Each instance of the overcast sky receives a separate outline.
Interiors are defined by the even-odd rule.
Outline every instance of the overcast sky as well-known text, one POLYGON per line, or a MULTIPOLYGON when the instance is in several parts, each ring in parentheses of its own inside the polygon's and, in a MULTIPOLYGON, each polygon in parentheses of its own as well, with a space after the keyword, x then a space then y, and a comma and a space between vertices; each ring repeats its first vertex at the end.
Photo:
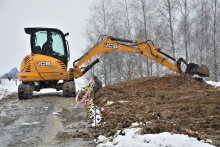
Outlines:
POLYGON ((67 38, 70 48, 70 53, 71 59, 68 67, 72 67, 72 62, 82 55, 82 51, 86 46, 86 41, 83 32, 86 24, 85 20, 89 17, 89 6, 92 1, 90 0, 0 0, 0 68, 0 76, 7 72, 12 68, 17 67, 20 71, 20 65, 23 58, 27 55, 31 53, 30 44, 30 36, 24 32, 24 27, 49 27, 58 28, 65 33, 69 31, 70 35, 67 38))

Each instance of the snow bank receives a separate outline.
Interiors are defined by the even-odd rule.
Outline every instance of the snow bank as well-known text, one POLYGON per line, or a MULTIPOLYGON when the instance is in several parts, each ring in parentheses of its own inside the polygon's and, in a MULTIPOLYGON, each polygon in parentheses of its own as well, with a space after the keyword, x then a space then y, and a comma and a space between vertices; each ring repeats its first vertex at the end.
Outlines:
POLYGON ((131 129, 126 129, 121 133, 125 135, 117 135, 112 141, 108 141, 110 140, 104 136, 99 136, 98 139, 99 145, 98 143, 97 147, 184 147, 188 146, 193 147, 214 147, 214 146, 207 143, 204 142, 206 141, 199 141, 195 138, 189 137, 188 135, 178 134, 172 134, 168 132, 165 132, 157 134, 150 134, 140 135, 141 128, 129 128, 131 129))
POLYGON ((42 89, 38 92, 34 91, 33 93, 39 94, 40 93, 53 93, 62 92, 62 90, 58 91, 56 89, 52 88, 45 88, 43 89, 42 89))
POLYGON ((1 85, 0 86, 0 99, 1 99, 10 94, 14 92, 18 92, 17 91, 18 86, 14 85, 15 86, 1 85))
POLYGON ((220 86, 220 82, 208 81, 206 81, 206 83, 211 85, 215 87, 219 87, 220 86))

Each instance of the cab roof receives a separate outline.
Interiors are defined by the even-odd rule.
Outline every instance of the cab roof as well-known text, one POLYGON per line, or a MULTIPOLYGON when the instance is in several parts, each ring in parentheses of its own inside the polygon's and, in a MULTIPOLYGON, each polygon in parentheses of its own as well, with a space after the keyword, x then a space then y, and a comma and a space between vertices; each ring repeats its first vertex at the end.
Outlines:
POLYGON ((31 35, 34 30, 42 28, 40 27, 35 27, 33 28, 24 28, 25 32, 26 33, 31 35))

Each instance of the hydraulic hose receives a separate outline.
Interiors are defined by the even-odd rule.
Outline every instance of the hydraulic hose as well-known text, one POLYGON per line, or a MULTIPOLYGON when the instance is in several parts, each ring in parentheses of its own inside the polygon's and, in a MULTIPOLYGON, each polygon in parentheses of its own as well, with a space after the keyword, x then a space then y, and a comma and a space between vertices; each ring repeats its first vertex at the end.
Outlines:
POLYGON ((83 74, 84 74, 97 63, 99 62, 99 61, 98 57, 95 61, 86 67, 85 68, 82 73, 83 74))
POLYGON ((188 68, 188 63, 184 60, 186 59, 184 59, 181 57, 180 57, 177 62, 177 66, 180 73, 182 73, 181 66, 181 62, 185 63, 188 68))

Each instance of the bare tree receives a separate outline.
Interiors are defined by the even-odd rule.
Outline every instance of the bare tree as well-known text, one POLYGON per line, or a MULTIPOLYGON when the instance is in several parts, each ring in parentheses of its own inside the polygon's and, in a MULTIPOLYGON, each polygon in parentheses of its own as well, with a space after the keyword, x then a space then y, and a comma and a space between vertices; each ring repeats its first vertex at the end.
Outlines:
MULTIPOLYGON (((87 24, 85 36, 87 36, 87 38, 89 42, 91 47, 96 43, 100 35, 104 35, 106 34, 110 35, 114 33, 114 29, 117 22, 116 12, 111 8, 113 8, 114 0, 95 0, 91 6, 90 9, 91 13, 91 17, 88 19, 87 24)), ((109 84, 111 80, 111 73, 112 65, 107 61, 109 60, 107 56, 106 56, 101 59, 102 61, 99 66, 93 67, 96 68, 95 73, 89 73, 91 74, 102 75, 102 78, 104 82, 104 84, 109 84)), ((98 57, 102 56, 103 55, 98 55, 98 57)))
MULTIPOLYGON (((131 19, 130 12, 131 14, 130 6, 131 0, 118 0, 117 2, 118 6, 116 7, 118 11, 117 12, 118 16, 120 17, 118 22, 118 26, 120 29, 120 35, 116 37, 120 37, 128 39, 132 39, 132 28, 131 19)), ((122 52, 118 52, 118 56, 123 59, 123 62, 121 63, 115 63, 116 65, 115 66, 118 72, 122 76, 124 80, 127 80, 135 77, 135 62, 134 64, 135 58, 134 60, 135 56, 134 53, 122 52)))
POLYGON ((194 48, 197 49, 198 54, 197 54, 193 57, 198 57, 198 58, 197 62, 201 64, 205 64, 209 63, 209 57, 211 49, 210 36, 209 38, 210 34, 211 30, 210 31, 211 22, 210 18, 211 18, 209 5, 207 4, 210 3, 206 0, 202 0, 202 2, 199 0, 197 2, 198 6, 195 8, 196 12, 195 16, 193 19, 196 21, 190 26, 193 27, 193 38, 194 48))
MULTIPOLYGON (((121 38, 132 39, 139 39, 143 41, 150 39, 154 42, 155 45, 164 50, 168 54, 172 54, 175 59, 179 56, 184 56, 187 62, 188 61, 214 65, 210 70, 213 74, 212 78, 217 81, 220 74, 220 70, 218 64, 220 61, 219 47, 220 43, 220 26, 218 24, 220 20, 219 9, 219 0, 157 0, 153 1, 141 0, 131 1, 133 0, 95 0, 91 8, 91 14, 88 20, 85 33, 90 45, 94 45, 97 41, 98 36, 103 34, 110 35, 121 38)), ((97 74, 101 76, 105 84, 110 84, 138 77, 151 76, 155 74, 159 76, 172 72, 163 66, 141 55, 132 53, 128 53, 120 51, 112 52, 100 59, 102 62, 91 71, 91 75, 97 74)), ((102 54, 96 56, 99 58, 104 55, 102 54)))
POLYGON ((130 3, 130 0, 117 0, 118 5, 117 9, 118 7, 118 13, 119 11, 118 15, 120 15, 120 21, 118 21, 119 23, 119 25, 124 26, 122 27, 126 30, 125 31, 122 35, 127 38, 130 39, 132 38, 132 32, 131 34, 132 30, 131 24, 130 11, 129 7, 130 3))
POLYGON ((213 13, 212 22, 212 36, 213 48, 214 64, 214 80, 217 81, 218 81, 218 58, 217 60, 218 56, 217 37, 217 25, 219 21, 219 17, 220 13, 219 10, 220 4, 218 0, 212 0, 212 15, 213 13))
POLYGON ((170 43, 170 47, 173 53, 173 57, 176 58, 175 40, 175 33, 176 19, 177 11, 178 1, 172 0, 158 0, 157 2, 159 6, 158 9, 158 13, 159 11, 158 17, 161 17, 161 24, 164 29, 167 33, 167 38, 170 43))
POLYGON ((189 16, 188 5, 188 1, 186 0, 182 0, 180 6, 180 11, 182 15, 183 19, 184 20, 180 22, 180 26, 183 27, 183 33, 182 31, 184 45, 185 51, 185 59, 188 63, 188 53, 189 37, 189 25, 190 25, 189 23, 190 19, 189 21, 190 17, 189 19, 190 14, 189 16))
MULTIPOLYGON (((133 1, 132 6, 133 16, 133 20, 135 24, 135 38, 137 38, 143 41, 147 41, 146 40, 151 37, 149 37, 152 32, 147 30, 150 30, 150 20, 148 16, 149 16, 150 7, 148 5, 148 1, 146 0, 135 0, 137 1, 133 1)), ((138 59, 139 58, 137 63, 138 69, 138 73, 140 77, 143 77, 144 75, 145 70, 143 69, 146 69, 147 76, 153 75, 152 74, 152 67, 151 63, 153 62, 147 58, 145 59, 144 60, 142 55, 138 55, 138 59), (142 63, 146 63, 146 67, 144 68, 145 65, 142 63)))

